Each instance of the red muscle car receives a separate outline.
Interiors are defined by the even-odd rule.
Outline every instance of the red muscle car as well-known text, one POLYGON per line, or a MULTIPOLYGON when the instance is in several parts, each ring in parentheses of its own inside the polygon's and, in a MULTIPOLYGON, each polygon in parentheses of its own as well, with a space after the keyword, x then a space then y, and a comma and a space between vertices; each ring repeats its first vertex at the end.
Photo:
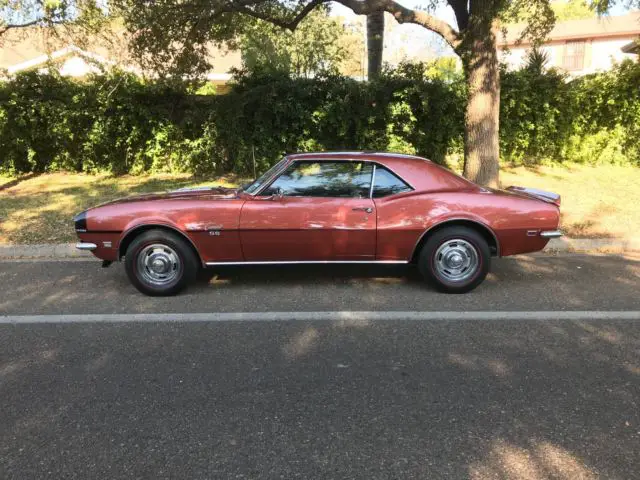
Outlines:
POLYGON ((79 250, 89 250, 106 265, 123 258, 130 281, 142 292, 151 295, 174 295, 192 281, 200 268, 226 265, 324 263, 343 263, 416 264, 421 274, 441 291, 459 293, 470 291, 482 282, 488 273, 491 258, 541 250, 551 238, 561 236, 558 230, 560 197, 553 193, 517 187, 501 191, 481 187, 426 159, 402 154, 354 152, 290 154, 252 183, 242 188, 199 188, 125 198, 86 210, 74 218, 79 250))

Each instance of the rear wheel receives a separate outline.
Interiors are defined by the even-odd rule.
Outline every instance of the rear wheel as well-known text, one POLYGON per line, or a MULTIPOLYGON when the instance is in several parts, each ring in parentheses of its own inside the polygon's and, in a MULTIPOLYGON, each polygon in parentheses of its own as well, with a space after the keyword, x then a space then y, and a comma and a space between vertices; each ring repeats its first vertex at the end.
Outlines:
POLYGON ((418 258, 418 267, 422 275, 439 290, 448 293, 464 293, 473 290, 485 279, 490 267, 490 251, 486 240, 477 232, 471 228, 454 226, 441 229, 428 238, 421 251, 418 258))
POLYGON ((163 230, 155 229, 147 231, 136 237, 128 247, 125 258, 125 269, 132 284, 141 292, 153 296, 166 296, 173 295, 179 292, 195 279, 198 269, 198 259, 186 241, 176 234, 163 230))

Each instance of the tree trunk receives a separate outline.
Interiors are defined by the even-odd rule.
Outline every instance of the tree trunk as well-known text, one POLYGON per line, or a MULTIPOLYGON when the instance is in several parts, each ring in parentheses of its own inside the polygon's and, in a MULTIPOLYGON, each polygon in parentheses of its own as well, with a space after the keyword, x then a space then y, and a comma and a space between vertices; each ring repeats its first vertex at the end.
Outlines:
POLYGON ((490 31, 483 39, 475 39, 462 57, 468 91, 468 99, 465 115, 465 127, 464 150, 465 155, 464 170, 464 176, 475 183, 485 186, 494 187, 499 187, 499 122, 500 88, 499 68, 495 35, 490 31))
POLYGON ((384 36, 384 12, 380 11, 367 15, 367 35, 368 71, 368 77, 370 80, 379 77, 382 67, 384 36))

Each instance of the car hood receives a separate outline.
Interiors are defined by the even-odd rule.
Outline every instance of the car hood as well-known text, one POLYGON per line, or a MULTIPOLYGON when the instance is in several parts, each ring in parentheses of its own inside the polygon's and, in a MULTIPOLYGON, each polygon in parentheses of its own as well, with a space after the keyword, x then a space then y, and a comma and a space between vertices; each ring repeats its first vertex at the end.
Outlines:
POLYGON ((114 205, 135 202, 146 202, 160 200, 219 200, 236 199, 239 195, 240 189, 236 188, 216 187, 199 187, 195 188, 187 188, 161 193, 155 193, 129 196, 104 203, 93 208, 109 205, 114 205))

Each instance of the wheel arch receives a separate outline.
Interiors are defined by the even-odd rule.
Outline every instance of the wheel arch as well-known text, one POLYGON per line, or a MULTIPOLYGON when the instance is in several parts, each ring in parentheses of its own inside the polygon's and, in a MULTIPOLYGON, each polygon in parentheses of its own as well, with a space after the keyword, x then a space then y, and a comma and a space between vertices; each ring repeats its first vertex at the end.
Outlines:
POLYGON ((491 228, 482 222, 465 218, 456 218, 442 221, 433 225, 424 231, 420 237, 413 250, 411 258, 411 263, 415 263, 422 247, 431 235, 444 228, 455 226, 464 226, 474 230, 483 236, 489 246, 492 256, 500 257, 500 244, 497 236, 491 228))
POLYGON ((158 223, 150 223, 146 224, 137 225, 125 231, 118 245, 118 261, 126 254, 126 250, 136 237, 145 232, 151 230, 162 230, 177 234, 186 241, 200 262, 201 265, 205 265, 198 250, 192 239, 187 236, 184 232, 174 226, 158 223))

